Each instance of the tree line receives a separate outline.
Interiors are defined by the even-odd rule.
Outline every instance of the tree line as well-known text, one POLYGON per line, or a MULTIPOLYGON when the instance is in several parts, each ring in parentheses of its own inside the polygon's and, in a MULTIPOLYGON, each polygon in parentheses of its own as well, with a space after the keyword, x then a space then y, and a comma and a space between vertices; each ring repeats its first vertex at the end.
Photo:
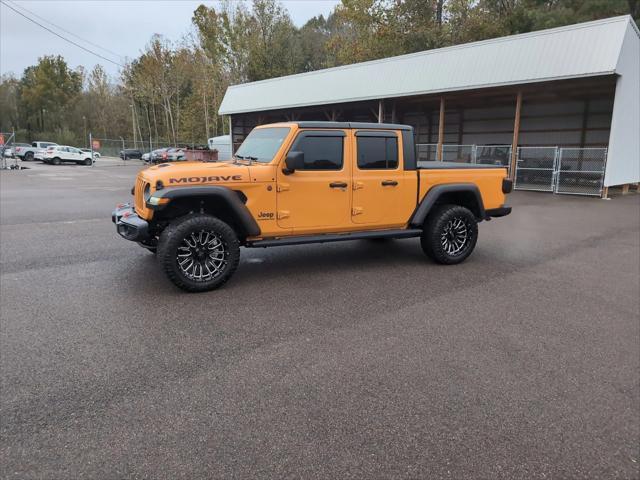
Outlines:
POLYGON ((640 22, 640 0, 343 0, 327 17, 317 16, 297 28, 285 7, 276 0, 254 0, 250 3, 224 1, 217 7, 201 5, 192 13, 192 33, 175 43, 155 34, 139 56, 126 64, 117 79, 109 78, 100 64, 87 72, 82 66, 72 70, 61 56, 44 56, 36 65, 26 68, 20 77, 9 74, 0 77, 0 132, 16 131, 18 141, 45 139, 67 144, 86 145, 89 130, 95 137, 136 139, 145 143, 204 143, 208 137, 227 133, 228 124, 216 113, 228 85, 260 80, 491 38, 527 32, 629 13, 640 22))

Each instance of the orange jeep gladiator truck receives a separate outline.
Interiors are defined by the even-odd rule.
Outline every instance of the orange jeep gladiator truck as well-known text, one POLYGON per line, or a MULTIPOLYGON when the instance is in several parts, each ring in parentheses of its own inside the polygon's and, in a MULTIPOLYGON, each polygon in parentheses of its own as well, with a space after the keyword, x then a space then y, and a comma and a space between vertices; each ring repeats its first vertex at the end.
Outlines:
POLYGON ((505 205, 505 196, 513 189, 505 167, 441 162, 417 162, 412 127, 406 125, 344 122, 287 122, 260 126, 252 130, 230 161, 163 163, 140 171, 132 190, 133 204, 119 204, 111 216, 119 234, 156 254, 163 269, 173 283, 186 291, 195 292, 217 289, 230 278, 238 266, 241 246, 249 248, 341 241, 358 239, 419 237, 424 253, 439 264, 458 264, 471 254, 478 239, 478 222, 510 214, 511 208, 505 205))

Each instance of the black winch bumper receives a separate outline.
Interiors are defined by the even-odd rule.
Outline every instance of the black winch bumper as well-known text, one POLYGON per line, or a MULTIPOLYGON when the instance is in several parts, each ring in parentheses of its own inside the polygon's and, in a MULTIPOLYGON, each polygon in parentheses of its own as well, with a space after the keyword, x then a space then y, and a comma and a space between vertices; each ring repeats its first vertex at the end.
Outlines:
POLYGON ((118 234, 128 240, 138 242, 143 242, 149 239, 149 223, 137 215, 133 207, 129 204, 119 204, 112 213, 112 220, 116 227, 118 234))

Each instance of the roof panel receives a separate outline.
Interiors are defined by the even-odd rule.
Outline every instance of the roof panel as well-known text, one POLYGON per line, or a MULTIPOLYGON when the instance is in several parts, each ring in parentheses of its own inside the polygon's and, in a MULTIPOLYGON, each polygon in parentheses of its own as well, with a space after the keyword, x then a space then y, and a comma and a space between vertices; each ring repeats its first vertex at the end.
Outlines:
POLYGON ((219 110, 219 114, 229 114, 348 102, 498 86, 549 80, 601 75, 615 73, 625 32, 632 19, 628 15, 547 30, 432 50, 406 55, 233 86, 228 88, 219 110))

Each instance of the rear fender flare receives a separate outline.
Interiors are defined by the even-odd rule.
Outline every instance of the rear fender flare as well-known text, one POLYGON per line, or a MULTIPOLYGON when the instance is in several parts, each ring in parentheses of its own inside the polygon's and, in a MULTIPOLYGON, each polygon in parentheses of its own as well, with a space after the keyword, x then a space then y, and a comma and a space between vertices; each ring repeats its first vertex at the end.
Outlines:
POLYGON ((429 213, 443 195, 460 193, 465 194, 473 199, 473 205, 471 210, 479 221, 486 219, 486 214, 480 192, 477 186, 471 183, 457 183, 455 184, 443 184, 432 187, 427 193, 416 209, 409 222, 411 226, 415 227, 423 225, 429 213))

